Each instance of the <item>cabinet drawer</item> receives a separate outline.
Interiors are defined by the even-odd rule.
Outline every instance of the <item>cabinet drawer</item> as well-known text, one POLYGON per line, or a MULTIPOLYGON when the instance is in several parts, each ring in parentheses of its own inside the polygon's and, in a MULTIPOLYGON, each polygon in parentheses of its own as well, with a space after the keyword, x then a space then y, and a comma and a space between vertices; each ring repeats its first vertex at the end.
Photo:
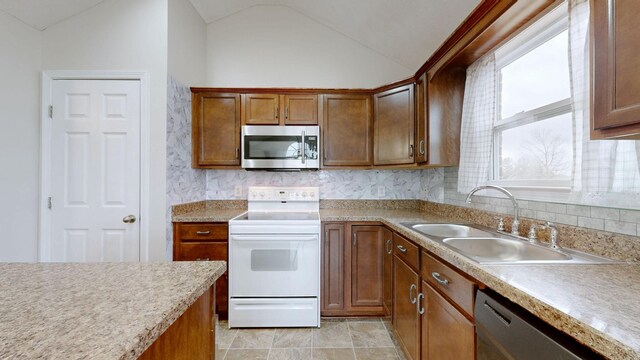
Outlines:
POLYGON ((423 251, 422 258, 421 277, 441 293, 447 297, 468 315, 473 317, 473 300, 476 284, 455 271, 450 267, 434 257, 423 251))
POLYGON ((417 270, 419 269, 419 248, 413 243, 397 234, 394 233, 393 237, 394 239, 394 253, 403 260, 414 269, 417 270))
POLYGON ((227 241, 228 237, 228 227, 227 223, 215 224, 180 223, 175 225, 178 227, 177 238, 180 242, 191 242, 214 241, 227 241))
POLYGON ((216 243, 205 244, 197 243, 187 243, 179 244, 176 249, 177 250, 174 256, 174 260, 181 261, 211 260, 220 260, 227 261, 227 242, 220 242, 216 243))

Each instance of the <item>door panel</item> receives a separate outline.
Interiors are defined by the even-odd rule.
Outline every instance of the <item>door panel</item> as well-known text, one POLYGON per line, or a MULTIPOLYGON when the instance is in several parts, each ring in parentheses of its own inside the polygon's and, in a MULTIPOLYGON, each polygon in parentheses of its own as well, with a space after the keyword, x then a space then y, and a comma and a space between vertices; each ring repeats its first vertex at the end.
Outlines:
POLYGON ((192 167, 232 166, 240 168, 240 121, 241 117, 240 104, 240 95, 232 93, 193 93, 193 152, 192 167))
POLYGON ((419 287, 419 275, 400 259, 396 256, 394 260, 394 281, 395 285, 394 294, 394 314, 393 318, 397 335, 409 358, 409 359, 419 360, 420 323, 416 305, 411 302, 412 299, 417 299, 419 287), (413 285, 413 292, 411 290, 413 285))
POLYGON ((284 95, 283 98, 284 107, 283 111, 284 121, 285 125, 318 125, 318 96, 314 94, 309 95, 284 95))
POLYGON ((248 94, 243 95, 244 111, 242 116, 243 118, 243 124, 248 125, 278 125, 280 120, 279 113, 279 95, 275 94, 248 94))
POLYGON ((322 301, 322 311, 329 310, 343 310, 345 307, 344 290, 344 281, 345 273, 344 269, 345 257, 344 251, 345 247, 344 240, 344 234, 345 228, 343 223, 331 223, 323 225, 324 229, 324 235, 322 252, 322 289, 321 293, 322 301))
POLYGON ((383 279, 383 303, 385 311, 385 316, 391 316, 393 305, 393 256, 393 234, 388 228, 383 228, 382 233, 383 241, 385 246, 384 249, 384 255, 383 266, 384 270, 383 279))
POLYGON ((118 80, 56 80, 53 84, 52 102, 53 114, 51 130, 52 205, 51 261, 139 261, 139 221, 124 223, 123 218, 131 214, 139 218, 140 196, 140 81, 118 80))
POLYGON ((379 226, 352 226, 351 277, 351 307, 366 306, 383 306, 383 260, 384 244, 382 234, 382 228, 379 226))
POLYGON ((414 99, 413 84, 393 89, 375 95, 375 100, 374 131, 375 135, 374 148, 374 165, 384 165, 407 164, 413 163, 415 154, 414 143, 414 99))
POLYGON ((426 344, 427 350, 422 352, 425 359, 434 360, 473 360, 475 357, 475 328, 473 324, 442 296, 438 293, 428 284, 423 282, 423 290, 425 294, 427 314, 426 319, 427 325, 426 330, 427 334, 422 336, 427 336, 426 344))
POLYGON ((350 95, 328 94, 323 96, 323 140, 324 166, 353 166, 370 167, 372 163, 372 146, 373 128, 371 118, 371 97, 367 95, 350 95))

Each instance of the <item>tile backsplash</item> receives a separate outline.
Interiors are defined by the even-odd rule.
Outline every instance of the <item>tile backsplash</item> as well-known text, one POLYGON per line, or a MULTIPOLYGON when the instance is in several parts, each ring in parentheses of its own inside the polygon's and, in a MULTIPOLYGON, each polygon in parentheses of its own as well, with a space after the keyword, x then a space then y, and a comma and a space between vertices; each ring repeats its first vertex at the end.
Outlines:
MULTIPOLYGON (((635 236, 640 236, 640 210, 634 210, 595 206, 525 200, 518 200, 520 216, 541 221, 551 221, 562 224, 635 236)), ((457 192, 458 170, 456 166, 444 169, 444 203, 447 204, 474 208, 504 214, 513 214, 511 201, 505 198, 498 198, 482 196, 477 197, 472 204, 465 203, 466 194, 462 194, 457 192)))
POLYGON ((280 172, 233 170, 207 170, 206 199, 212 200, 246 199, 248 186, 319 186, 321 199, 418 199, 442 202, 444 198, 443 179, 444 174, 443 169, 427 169, 423 170, 328 170, 293 172, 280 172), (235 187, 241 187, 243 193, 239 196, 235 196, 235 187))

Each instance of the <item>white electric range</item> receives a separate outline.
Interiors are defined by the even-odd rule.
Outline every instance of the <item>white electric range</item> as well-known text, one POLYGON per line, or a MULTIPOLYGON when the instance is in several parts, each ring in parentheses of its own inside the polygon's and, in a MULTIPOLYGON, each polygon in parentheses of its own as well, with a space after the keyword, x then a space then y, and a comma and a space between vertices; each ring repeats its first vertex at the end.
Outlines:
POLYGON ((320 327, 320 237, 319 192, 317 187, 250 187, 248 197, 248 212, 229 221, 229 327, 320 327))

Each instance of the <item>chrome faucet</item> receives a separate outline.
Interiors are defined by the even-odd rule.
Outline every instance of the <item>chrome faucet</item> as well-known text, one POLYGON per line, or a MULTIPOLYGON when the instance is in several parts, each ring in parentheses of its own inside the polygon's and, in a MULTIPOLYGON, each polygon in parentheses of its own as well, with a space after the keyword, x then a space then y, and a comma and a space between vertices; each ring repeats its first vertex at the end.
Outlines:
POLYGON ((507 190, 499 186, 489 185, 483 185, 473 188, 469 193, 466 198, 466 203, 471 203, 471 199, 474 194, 478 191, 487 189, 491 189, 499 191, 503 193, 512 201, 514 212, 514 218, 513 220, 511 234, 515 236, 519 236, 519 208, 516 200, 514 196, 507 190))
POLYGON ((544 229, 549 229, 550 231, 550 246, 552 249, 556 249, 556 250, 561 248, 558 243, 558 230, 555 224, 551 222, 547 221, 544 225, 540 226, 544 229))

